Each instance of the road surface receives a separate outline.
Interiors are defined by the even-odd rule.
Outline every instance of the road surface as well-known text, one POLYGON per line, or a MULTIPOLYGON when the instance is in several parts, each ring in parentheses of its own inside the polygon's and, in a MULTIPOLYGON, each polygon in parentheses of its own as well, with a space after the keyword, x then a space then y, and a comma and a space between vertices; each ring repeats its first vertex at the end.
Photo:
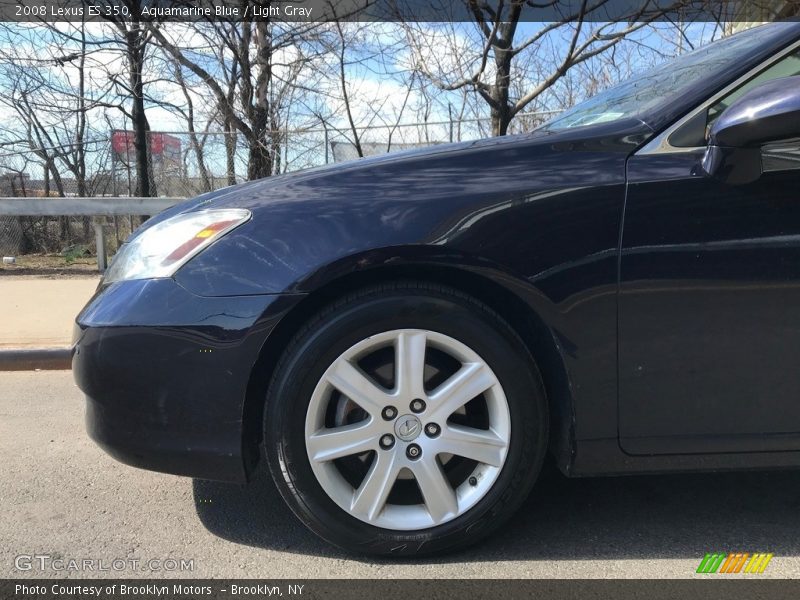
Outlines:
POLYGON ((569 480, 550 470, 515 519, 500 533, 472 550, 432 560, 395 562, 348 556, 314 537, 291 514, 265 476, 246 486, 199 481, 138 470, 115 462, 92 443, 84 432, 82 398, 68 371, 0 373, 0 497, 3 507, 0 525, 0 577, 59 577, 63 576, 309 578, 348 577, 455 578, 481 577, 502 578, 693 577, 702 556, 709 551, 774 552, 775 557, 762 577, 800 577, 800 471, 569 480), (19 555, 102 560, 107 568, 114 560, 161 561, 167 559, 191 561, 192 570, 144 571, 141 564, 118 571, 87 573, 14 569, 19 555))

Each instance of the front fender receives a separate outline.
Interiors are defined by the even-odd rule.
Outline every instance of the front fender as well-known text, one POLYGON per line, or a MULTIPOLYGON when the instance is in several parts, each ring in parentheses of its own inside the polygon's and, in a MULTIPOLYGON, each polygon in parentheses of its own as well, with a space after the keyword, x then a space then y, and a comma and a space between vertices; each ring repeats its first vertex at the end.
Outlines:
POLYGON ((292 202, 273 202, 266 206, 252 209, 253 219, 218 241, 183 267, 175 276, 178 282, 193 293, 204 296, 222 296, 300 292, 309 289, 306 281, 316 278, 318 273, 327 269, 340 270, 346 263, 373 264, 377 260, 391 260, 393 253, 406 256, 415 252, 414 247, 421 248, 420 252, 447 252, 440 240, 460 214, 474 210, 463 200, 456 199, 433 206, 421 200, 410 199, 399 203, 371 201, 355 211, 352 206, 345 208, 323 200, 310 200, 304 203, 292 202))

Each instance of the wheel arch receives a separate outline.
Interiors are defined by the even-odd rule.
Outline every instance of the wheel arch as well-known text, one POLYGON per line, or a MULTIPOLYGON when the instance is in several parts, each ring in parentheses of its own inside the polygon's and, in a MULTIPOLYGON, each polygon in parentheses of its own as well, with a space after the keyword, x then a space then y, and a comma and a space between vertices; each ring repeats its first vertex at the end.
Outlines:
POLYGON ((547 311, 533 307, 518 290, 529 285, 522 281, 511 282, 508 275, 484 268, 480 270, 439 263, 406 261, 398 264, 386 264, 337 274, 316 286, 281 319, 267 338, 253 367, 248 384, 243 413, 243 450, 246 457, 257 457, 262 439, 261 426, 267 389, 278 360, 294 335, 311 316, 336 299, 357 289, 396 280, 411 280, 445 285, 470 296, 487 305, 509 323, 519 335, 533 358, 541 374, 547 396, 550 421, 550 435, 549 448, 559 468, 565 473, 569 472, 573 453, 574 409, 568 373, 556 338, 546 316, 547 311))

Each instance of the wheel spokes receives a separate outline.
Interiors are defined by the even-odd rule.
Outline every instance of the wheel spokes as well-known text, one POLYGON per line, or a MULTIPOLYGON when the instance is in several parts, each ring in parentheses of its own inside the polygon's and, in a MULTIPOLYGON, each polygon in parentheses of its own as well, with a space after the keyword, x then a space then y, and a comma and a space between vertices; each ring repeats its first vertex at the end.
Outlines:
POLYGON ((438 441, 438 451, 466 458, 495 467, 499 467, 503 464, 508 443, 491 430, 484 430, 452 424, 448 424, 443 428, 438 441))
POLYGON ((427 339, 425 332, 419 331, 404 331, 397 336, 395 350, 396 364, 395 368, 396 386, 397 392, 402 396, 409 399, 424 397, 424 380, 425 358, 427 339))
POLYGON ((494 375, 484 363, 473 362, 475 363, 466 363, 451 377, 436 389, 429 397, 429 404, 431 408, 430 419, 444 423, 450 415, 471 400, 486 391, 496 383, 494 375))
POLYGON ((380 411, 389 403, 391 396, 380 388, 358 369, 346 360, 338 360, 327 376, 327 381, 340 392, 357 404, 374 418, 380 418, 380 411))
POLYGON ((414 329, 399 329, 375 334, 352 346, 331 363, 313 393, 306 416, 305 429, 306 451, 311 468, 326 494, 347 513, 364 522, 393 530, 419 530, 443 524, 467 511, 491 489, 508 457, 511 427, 506 397, 493 370, 478 354, 455 339, 434 331, 414 329), (428 368, 440 384, 432 391, 425 389, 425 376, 428 368), (407 473, 414 481, 399 481, 407 473))
POLYGON ((377 435, 372 419, 368 421, 334 428, 322 429, 308 438, 307 444, 310 457, 317 462, 324 462, 377 449, 377 435))
POLYGON ((435 458, 431 457, 427 460, 420 460, 413 465, 412 472, 418 484, 423 496, 425 505, 434 523, 438 523, 450 516, 458 514, 458 501, 456 495, 435 458))
POLYGON ((378 516, 383 509, 389 494, 399 473, 398 461, 394 452, 378 452, 375 459, 363 481, 354 494, 351 505, 351 511, 355 514, 372 521, 378 516))

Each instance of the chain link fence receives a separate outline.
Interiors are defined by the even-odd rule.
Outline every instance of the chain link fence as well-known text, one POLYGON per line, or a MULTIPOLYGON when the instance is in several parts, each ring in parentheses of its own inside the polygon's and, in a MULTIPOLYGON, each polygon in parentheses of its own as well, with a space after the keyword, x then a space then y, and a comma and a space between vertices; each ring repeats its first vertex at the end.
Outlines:
MULTIPOLYGON (((0 198, 45 198, 98 197, 124 198, 141 195, 132 132, 114 131, 109 137, 81 144, 32 150, 19 143, 18 150, 0 152, 0 198)), ((236 135, 207 134, 199 139, 189 134, 168 134, 154 132, 149 135, 149 194, 164 197, 190 197, 241 181, 242 148, 236 147, 236 135), (232 139, 233 152, 225 150, 232 139)), ((0 216, 0 254, 6 258, 33 255, 59 255, 66 264, 96 255, 94 227, 92 216, 0 216)), ((112 255, 118 246, 142 221, 141 217, 132 215, 109 218, 106 224, 109 230, 108 250, 112 255)))
MULTIPOLYGON (((140 195, 133 132, 111 131, 106 138, 52 148, 32 148, 23 142, 0 151, 0 198, 22 197, 45 198, 94 197, 124 198, 140 195)), ((305 127, 272 131, 268 142, 274 175, 366 156, 450 142, 477 139, 489 135, 489 122, 484 119, 459 119, 361 127, 354 131, 337 129, 320 120, 305 127)), ((151 132, 149 138, 149 195, 164 197, 191 197, 243 181, 246 177, 249 148, 246 140, 238 132, 151 132)), ((40 217, 0 216, 0 256, 9 257, 52 256, 65 265, 92 258, 96 254, 93 217, 89 216, 44 216, 40 217)), ((143 219, 137 216, 108 217, 107 251, 111 255, 143 219)), ((548 113, 533 113, 518 116, 514 125, 515 132, 533 129, 549 117, 548 113)))

